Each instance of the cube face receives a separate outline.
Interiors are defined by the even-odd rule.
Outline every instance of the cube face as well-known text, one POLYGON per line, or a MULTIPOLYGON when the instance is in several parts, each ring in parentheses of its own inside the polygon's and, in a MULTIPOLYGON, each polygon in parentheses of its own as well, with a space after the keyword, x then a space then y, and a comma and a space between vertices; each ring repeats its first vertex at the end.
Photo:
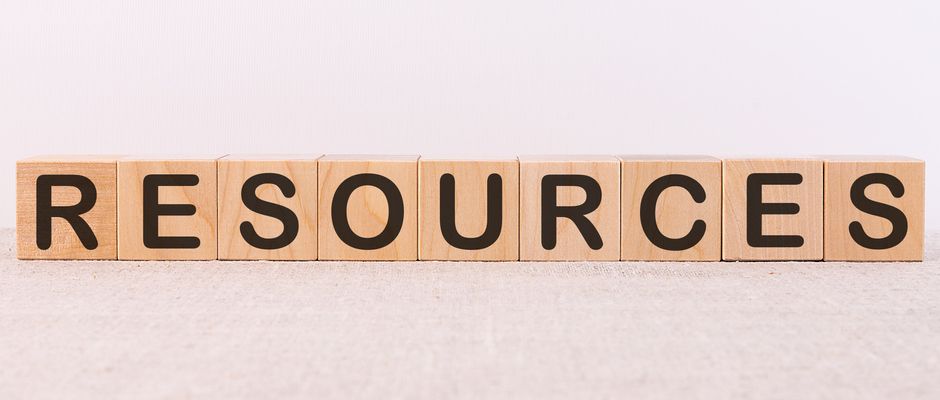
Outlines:
POLYGON ((124 260, 211 260, 217 258, 217 157, 191 157, 164 159, 126 158, 118 161, 118 258, 124 260))
POLYGON ((552 260, 620 260, 620 160, 612 156, 532 156, 520 158, 520 259, 533 261, 552 260), (575 214, 576 220, 568 217, 575 214), (575 220, 580 221, 581 230, 575 220))
POLYGON ((821 160, 809 159, 740 159, 723 161, 722 255, 724 260, 821 260, 823 256, 823 164, 821 160))
POLYGON ((506 261, 519 260, 519 165, 516 159, 463 160, 457 159, 426 159, 422 157, 419 164, 419 259, 424 260, 451 260, 506 261), (498 225, 490 226, 487 218, 491 215, 498 215, 498 225), (442 226, 442 216, 451 216, 442 226), (450 241, 444 236, 445 225, 450 241), (498 193, 490 190, 491 186, 498 189, 498 193), (455 246, 451 241, 455 241, 460 247, 455 246), (494 196, 492 202, 487 196, 494 196), (449 189, 442 190, 446 184, 449 189), (442 214, 442 205, 446 210, 442 214))
POLYGON ((17 257, 21 259, 117 259, 117 199, 116 156, 41 156, 17 162, 17 257), (75 227, 62 215, 75 214, 81 219, 74 222, 80 225, 75 227), (80 237, 78 231, 83 231, 84 239, 80 237))
POLYGON ((319 160, 318 172, 318 258, 322 260, 417 260, 417 156, 360 156, 326 155, 319 160))
POLYGON ((840 157, 835 159, 827 159, 825 165, 825 259, 833 261, 918 261, 923 260, 924 251, 925 163, 920 160, 901 157, 840 157), (894 209, 885 211, 885 205, 894 209))
POLYGON ((719 261, 721 257, 721 160, 704 156, 670 156, 654 157, 622 156, 622 195, 621 260, 659 261, 719 261))
POLYGON ((310 156, 271 156, 267 157, 249 156, 227 156, 218 161, 218 258, 224 260, 317 260, 317 163, 318 155, 310 156))

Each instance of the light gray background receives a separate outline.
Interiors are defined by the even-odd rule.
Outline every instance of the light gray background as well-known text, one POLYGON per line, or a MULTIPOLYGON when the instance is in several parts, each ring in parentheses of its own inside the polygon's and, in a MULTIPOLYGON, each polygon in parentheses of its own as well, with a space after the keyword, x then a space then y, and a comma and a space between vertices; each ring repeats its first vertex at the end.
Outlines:
POLYGON ((22 261, 14 259, 12 229, 0 230, 0 399, 357 399, 737 399, 938 399, 940 392, 940 235, 929 234, 924 263, 731 263, 555 262, 551 263, 435 262, 148 262, 22 261))
POLYGON ((112 0, 92 2, 0 1, 0 177, 0 226, 14 226, 14 161, 38 153, 230 153, 234 152, 443 153, 709 153, 720 156, 748 154, 895 153, 928 160, 928 229, 940 228, 940 214, 929 200, 936 192, 940 122, 940 2, 932 1, 631 1, 550 3, 542 1, 395 2, 143 1, 112 0))

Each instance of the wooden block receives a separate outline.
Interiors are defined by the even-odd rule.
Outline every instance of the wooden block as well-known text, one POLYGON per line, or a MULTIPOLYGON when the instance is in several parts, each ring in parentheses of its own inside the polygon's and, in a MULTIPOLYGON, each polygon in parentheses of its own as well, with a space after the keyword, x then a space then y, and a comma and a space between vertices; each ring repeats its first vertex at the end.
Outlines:
POLYGON ((880 156, 842 156, 825 158, 825 259, 835 261, 923 261, 924 251, 925 163, 920 160, 904 157, 880 156))
POLYGON ((419 163, 419 258, 423 260, 475 260, 480 261, 519 260, 518 226, 519 222, 519 163, 515 157, 499 158, 430 158, 422 156, 419 163))
POLYGON ((117 207, 116 156, 96 156, 64 155, 31 157, 17 162, 17 257, 21 259, 117 259, 117 234, 116 229, 117 207))
POLYGON ((118 258, 124 260, 211 260, 217 257, 217 156, 186 156, 182 157, 148 158, 124 158, 118 161, 118 258))
POLYGON ((219 219, 218 228, 219 260, 315 260, 317 256, 317 160, 320 155, 288 155, 278 156, 230 155, 218 160, 218 201, 219 219))
POLYGON ((618 260, 620 256, 620 160, 612 156, 520 156, 520 259, 525 260, 618 260))
POLYGON ((706 156, 622 156, 622 195, 621 260, 679 261, 720 261, 721 255, 721 160, 706 156))
POLYGON ((417 156, 326 155, 319 160, 318 242, 319 260, 417 260, 417 156))
POLYGON ((723 193, 722 252, 724 260, 821 260, 823 255, 823 162, 816 159, 736 159, 723 161, 723 193))

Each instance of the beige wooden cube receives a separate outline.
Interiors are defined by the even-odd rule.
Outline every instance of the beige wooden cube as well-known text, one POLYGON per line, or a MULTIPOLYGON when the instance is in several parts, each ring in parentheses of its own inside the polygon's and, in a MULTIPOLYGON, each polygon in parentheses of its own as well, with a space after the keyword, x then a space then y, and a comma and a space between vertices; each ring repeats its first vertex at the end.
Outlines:
POLYGON ((621 260, 667 261, 720 261, 721 255, 721 160, 707 156, 630 156, 622 156, 622 195, 621 260))
POLYGON ((417 156, 347 155, 327 155, 319 159, 318 188, 318 257, 322 260, 417 260, 417 156))
POLYGON ((115 259, 117 255, 117 199, 116 156, 86 155, 53 155, 33 157, 18 161, 16 170, 17 180, 16 211, 17 257, 21 259, 115 259))
POLYGON ((723 193, 722 252, 724 260, 823 260, 823 161, 816 159, 795 159, 732 159, 723 161, 723 193))
POLYGON ((218 244, 219 260, 317 260, 317 160, 320 155, 230 155, 218 160, 218 244))
POLYGON ((430 157, 422 156, 419 163, 419 258, 423 260, 455 260, 500 261, 519 260, 519 163, 515 157, 478 157, 474 158, 430 157))
POLYGON ((620 160, 613 156, 573 156, 520 156, 520 260, 620 260, 620 160))
POLYGON ((173 156, 169 157, 126 157, 118 161, 118 258, 124 260, 211 260, 217 258, 217 156, 173 156))
POLYGON ((925 165, 924 161, 906 157, 884 156, 839 156, 825 158, 825 259, 831 261, 919 261, 923 259, 924 249, 925 165))

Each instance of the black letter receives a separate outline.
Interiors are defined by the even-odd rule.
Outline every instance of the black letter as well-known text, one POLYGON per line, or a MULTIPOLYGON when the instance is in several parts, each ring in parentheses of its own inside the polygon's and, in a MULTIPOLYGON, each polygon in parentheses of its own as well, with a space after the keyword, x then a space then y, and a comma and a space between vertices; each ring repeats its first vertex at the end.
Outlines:
POLYGON ((454 247, 466 250, 476 250, 483 249, 493 244, 500 236, 502 221, 502 178, 497 174, 490 174, 487 179, 487 223, 483 233, 475 238, 466 238, 458 233, 456 227, 456 207, 455 178, 450 174, 445 174, 440 177, 440 225, 444 239, 454 247))
POLYGON ((263 184, 275 184, 287 199, 294 196, 296 190, 292 182, 285 176, 274 173, 261 173, 253 176, 246 180, 242 187, 241 196, 244 205, 250 210, 263 215, 275 218, 281 222, 284 228, 280 235, 270 239, 259 236, 250 222, 245 221, 240 224, 240 231, 244 239, 249 245, 261 249, 270 250, 282 248, 288 245, 296 238, 299 228, 299 223, 295 213, 286 207, 259 199, 256 194, 257 188, 263 184))
POLYGON ((331 214, 335 231, 341 240, 351 247, 362 250, 374 250, 387 246, 396 238, 402 228, 404 217, 404 208, 402 196, 399 190, 393 182, 384 176, 368 173, 364 173, 351 176, 342 182, 336 190, 331 207, 331 214), (358 235, 350 228, 347 216, 347 208, 349 199, 354 190, 362 186, 372 186, 381 190, 386 198, 389 212, 387 224, 383 231, 375 237, 365 238, 358 235))
POLYGON ((570 219, 578 229, 591 249, 596 250, 602 248, 603 242, 596 228, 585 216, 597 209, 601 201, 601 189, 597 181, 586 175, 545 175, 542 180, 541 201, 541 222, 542 226, 541 239, 543 248, 550 250, 555 248, 557 240, 557 233, 556 218, 563 217, 570 219), (557 206, 557 186, 576 186, 582 188, 586 194, 585 202, 577 206, 557 206))
POLYGON ((155 174, 145 176, 143 180, 143 241, 146 248, 176 249, 194 249, 199 247, 201 241, 196 237, 160 237, 158 231, 158 220, 161 215, 172 216, 188 216, 196 214, 196 207, 190 204, 160 204, 158 192, 160 186, 196 186, 200 179, 195 175, 173 174, 155 174))
POLYGON ((901 243, 906 236, 908 229, 908 220, 902 211, 892 206, 874 201, 865 197, 865 189, 872 184, 884 184, 895 198, 903 197, 905 190, 902 182, 892 175, 881 173, 872 173, 860 177, 853 184, 850 190, 850 197, 852 202, 860 211, 887 219, 892 223, 892 231, 888 236, 878 239, 867 236, 860 222, 854 221, 850 223, 849 230, 851 237, 862 247, 879 250, 891 248, 901 243))
POLYGON ((59 217, 65 219, 76 233, 82 244, 87 250, 93 250, 97 248, 98 244, 97 238, 89 225, 80 215, 92 209, 96 203, 97 191, 92 181, 86 177, 78 175, 40 175, 36 181, 36 241, 39 248, 46 251, 50 248, 52 239, 52 217, 59 217), (79 202, 71 206, 52 206, 52 186, 71 186, 77 188, 81 194, 79 202))
POLYGON ((640 215, 641 225, 645 234, 651 243, 664 250, 680 251, 692 248, 703 238, 706 230, 706 223, 702 220, 694 221, 692 228, 686 236, 676 239, 670 238, 662 234, 657 224, 655 211, 658 198, 667 188, 675 186, 684 188, 688 191, 696 203, 703 203, 706 198, 705 189, 695 180, 687 175, 672 174, 660 177, 651 183, 644 193, 641 200, 640 215))
POLYGON ((749 175, 747 179, 747 243, 753 247, 801 247, 804 243, 804 239, 797 235, 763 235, 762 228, 762 216, 767 214, 786 215, 798 214, 800 207, 795 203, 762 203, 762 186, 767 185, 797 185, 803 182, 802 174, 794 173, 755 173, 749 175))

